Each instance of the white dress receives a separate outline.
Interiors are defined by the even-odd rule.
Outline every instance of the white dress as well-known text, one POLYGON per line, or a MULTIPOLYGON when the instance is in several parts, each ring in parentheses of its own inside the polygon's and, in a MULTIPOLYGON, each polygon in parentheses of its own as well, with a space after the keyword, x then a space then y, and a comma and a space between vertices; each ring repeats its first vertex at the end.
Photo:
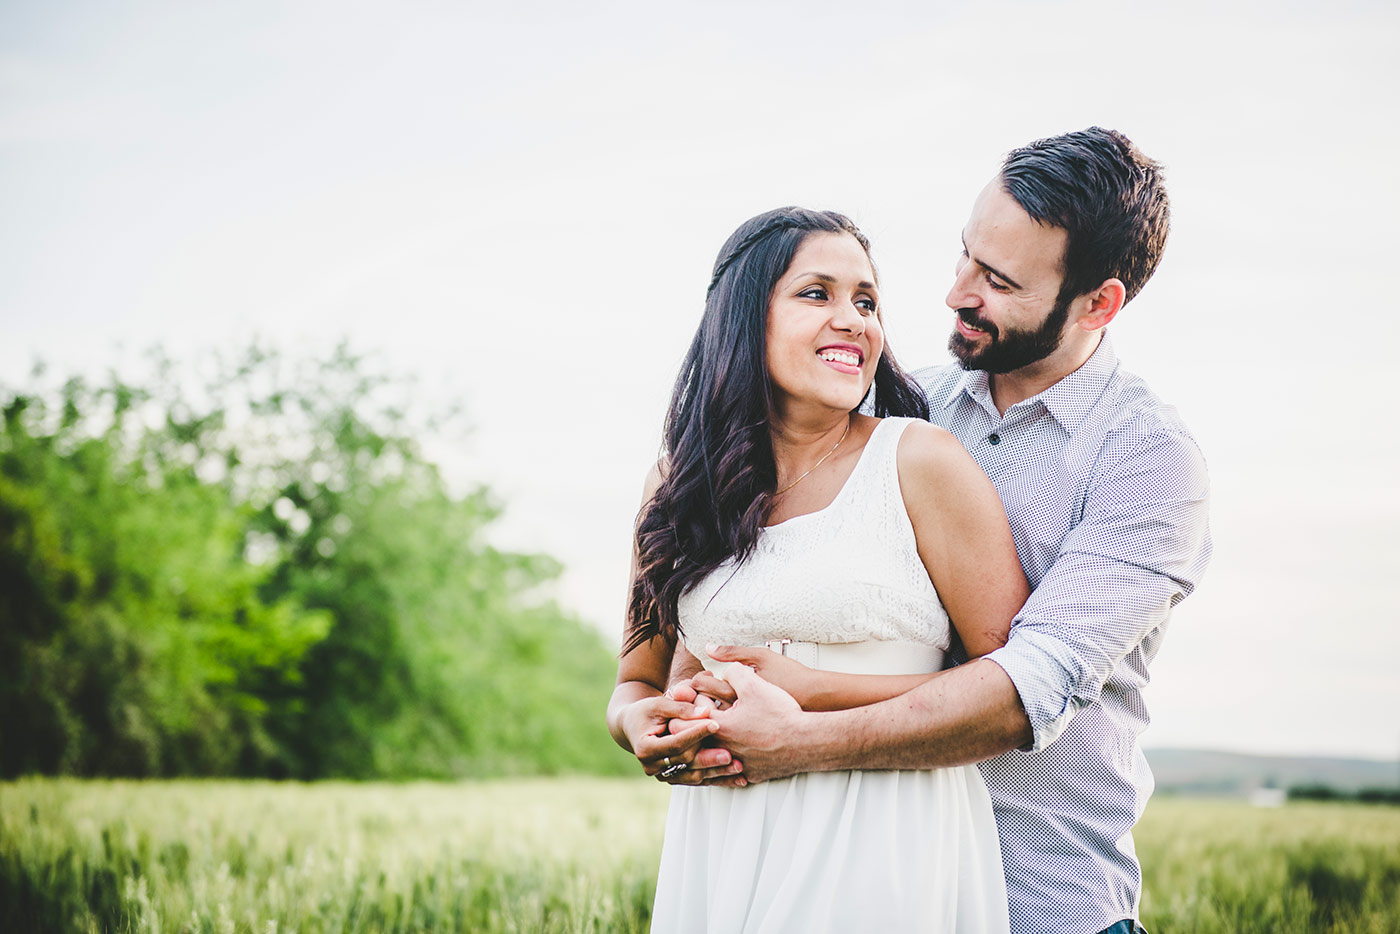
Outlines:
MULTIPOLYGON (((741 788, 677 787, 672 792, 653 916, 652 932, 888 932, 1006 932, 1007 906, 999 845, 988 793, 976 766, 949 769, 810 773, 741 788)), ((850 477, 829 507, 764 529, 752 557, 738 568, 725 564, 680 599, 679 612, 688 649, 704 661, 706 644, 759 644, 778 638, 825 644, 869 642, 918 643, 934 649, 907 653, 885 644, 880 670, 891 673, 934 670, 950 642, 949 621, 916 550, 914 535, 900 492, 896 462, 897 444, 910 419, 889 418, 877 425, 850 477), (890 664, 891 658, 922 657, 921 662, 890 664)), ((837 663, 820 667, 849 671, 837 663)))

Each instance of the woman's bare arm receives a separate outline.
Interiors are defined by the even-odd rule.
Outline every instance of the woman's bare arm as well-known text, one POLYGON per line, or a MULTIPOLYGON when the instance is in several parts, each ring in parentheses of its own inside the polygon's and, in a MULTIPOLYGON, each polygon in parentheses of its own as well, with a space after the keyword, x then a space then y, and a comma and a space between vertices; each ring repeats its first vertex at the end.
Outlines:
POLYGON ((901 492, 915 532, 919 554, 969 658, 977 658, 1005 645, 1013 618, 1025 602, 1030 592, 1002 505, 993 484, 959 442, 945 430, 920 422, 911 424, 900 442, 898 461, 901 492))
MULTIPOLYGON (((619 746, 635 755, 648 775, 655 775, 677 763, 685 764, 686 770, 665 779, 670 782, 694 784, 739 772, 741 767, 726 750, 701 746, 718 726, 708 716, 708 710, 669 696, 666 691, 674 655, 675 644, 659 635, 624 654, 619 661, 617 683, 607 708, 607 724, 610 733, 619 746)), ((661 474, 659 464, 647 475, 642 501, 643 505, 650 501, 660 483, 661 474)), ((634 552, 629 579, 629 595, 637 570, 637 560, 634 552)))
MULTIPOLYGON (((741 663, 753 669, 759 676, 790 694, 805 711, 842 710, 874 703, 900 695, 938 676, 942 672, 899 675, 865 675, 814 669, 762 646, 712 646, 709 655, 717 661, 741 663)), ((733 702, 735 695, 728 683, 707 671, 701 671, 690 679, 695 691, 711 698, 721 710, 733 702)))

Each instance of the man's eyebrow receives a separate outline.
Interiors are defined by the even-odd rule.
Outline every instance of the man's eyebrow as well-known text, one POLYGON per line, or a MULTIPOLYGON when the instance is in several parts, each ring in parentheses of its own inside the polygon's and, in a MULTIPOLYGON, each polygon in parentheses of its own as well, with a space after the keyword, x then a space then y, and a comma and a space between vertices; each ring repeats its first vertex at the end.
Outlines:
MULTIPOLYGON (((796 278, 800 279, 810 277, 825 284, 834 285, 839 281, 835 277, 825 273, 812 271, 814 272, 800 273, 796 278)), ((858 288, 864 290, 877 290, 878 288, 874 283, 863 280, 856 284, 858 288)))
MULTIPOLYGON (((999 270, 980 260, 972 259, 974 263, 1001 279, 1008 285, 1017 290, 1022 290, 1022 286, 1010 277, 999 270)), ((971 257, 966 245, 965 237, 962 238, 964 253, 971 257)))

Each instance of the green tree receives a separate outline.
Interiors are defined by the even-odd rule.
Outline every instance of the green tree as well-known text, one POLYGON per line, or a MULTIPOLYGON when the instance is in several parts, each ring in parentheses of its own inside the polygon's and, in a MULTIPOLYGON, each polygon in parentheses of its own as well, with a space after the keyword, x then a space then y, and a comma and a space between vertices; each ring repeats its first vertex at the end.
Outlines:
POLYGON ((34 396, 14 394, 4 404, 0 456, 0 748, 3 775, 31 772, 140 775, 213 774, 252 771, 273 752, 265 690, 299 681, 298 661, 330 628, 329 614, 304 610, 292 600, 265 600, 258 594, 266 573, 242 561, 242 531, 252 514, 220 487, 199 481, 191 465, 164 457, 145 432, 129 443, 127 417, 134 394, 118 384, 98 391, 71 379, 55 407, 34 396))
POLYGON ((80 774, 259 774, 304 777, 439 777, 527 772, 616 771, 626 767, 600 723, 614 662, 597 635, 539 595, 559 568, 548 557, 501 552, 485 536, 499 510, 484 488, 456 495, 424 455, 417 438, 442 432, 457 416, 411 418, 412 385, 377 374, 344 348, 325 361, 288 362, 255 346, 199 386, 166 359, 140 388, 113 379, 96 390, 72 379, 55 399, 33 391, 6 396, 0 466, 0 769, 6 776, 32 771, 80 774))

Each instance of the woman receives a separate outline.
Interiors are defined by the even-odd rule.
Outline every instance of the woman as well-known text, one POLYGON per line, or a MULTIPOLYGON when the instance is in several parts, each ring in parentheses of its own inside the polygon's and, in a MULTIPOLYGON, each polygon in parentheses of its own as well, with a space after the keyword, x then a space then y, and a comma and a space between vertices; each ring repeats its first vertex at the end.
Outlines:
POLYGON ((999 646, 1028 591, 999 501, 991 484, 952 437, 916 417, 927 414, 922 395, 885 350, 875 274, 865 237, 842 215, 786 207, 748 220, 729 238, 717 259, 703 318, 677 381, 665 429, 666 455, 648 476, 637 528, 626 638, 608 718, 611 735, 653 774, 679 785, 673 794, 653 920, 653 931, 1006 930, 1006 908, 997 838, 986 790, 976 769, 816 773, 745 787, 740 765, 705 741, 715 728, 704 702, 685 704, 665 694, 672 667, 705 656, 707 644, 780 645, 821 671, 775 655, 758 669, 812 710, 855 706, 895 696, 938 674, 954 629, 970 657, 999 646), (857 413, 873 382, 875 418, 857 413))

